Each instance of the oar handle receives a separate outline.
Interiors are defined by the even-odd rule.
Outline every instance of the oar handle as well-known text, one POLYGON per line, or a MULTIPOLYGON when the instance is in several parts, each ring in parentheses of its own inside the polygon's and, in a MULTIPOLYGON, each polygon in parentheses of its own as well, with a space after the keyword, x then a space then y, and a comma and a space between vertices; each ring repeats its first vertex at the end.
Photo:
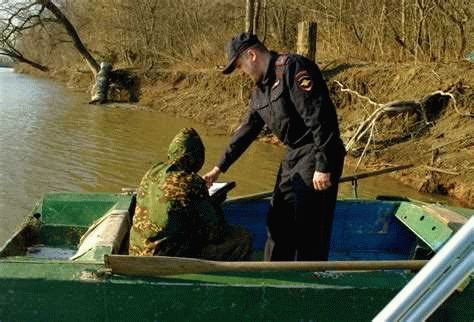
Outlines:
MULTIPOLYGON (((339 182, 347 182, 365 178, 380 175, 409 168, 415 166, 412 164, 402 165, 373 171, 369 172, 366 172, 354 175, 341 177, 339 182)), ((271 197, 273 193, 272 191, 267 191, 263 192, 242 196, 238 196, 234 198, 228 199, 227 202, 234 201, 252 200, 266 198, 271 197)))
POLYGON ((370 270, 401 269, 411 269, 415 270, 420 268, 427 262, 422 260, 403 261, 399 260, 395 261, 386 260, 384 261, 320 261, 280 262, 228 262, 218 263, 217 265, 220 269, 231 270, 237 269, 239 271, 284 271, 288 270, 295 271, 324 271, 328 270, 335 271, 347 271, 370 270))
POLYGON ((286 271, 351 271, 384 270, 403 269, 416 270, 420 269, 428 261, 422 260, 396 260, 374 261, 342 261, 274 262, 267 262, 249 261, 237 262, 213 261, 190 258, 186 258, 159 256, 143 257, 135 256, 113 255, 105 256, 105 261, 106 267, 111 269, 113 273, 146 276, 155 276, 199 273, 222 272, 228 271, 237 272, 286 271))
POLYGON ((362 173, 349 176, 347 176, 340 178, 339 182, 346 182, 360 179, 379 175, 388 173, 405 169, 410 168, 414 166, 413 164, 404 164, 406 165, 402 165, 394 167, 367 172, 362 173))

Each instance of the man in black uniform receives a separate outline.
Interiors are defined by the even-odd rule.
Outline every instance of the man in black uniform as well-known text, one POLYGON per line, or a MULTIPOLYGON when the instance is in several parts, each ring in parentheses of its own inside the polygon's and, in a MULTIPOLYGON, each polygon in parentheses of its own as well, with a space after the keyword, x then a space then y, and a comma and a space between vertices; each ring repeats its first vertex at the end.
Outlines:
POLYGON ((218 165, 203 177, 210 185, 236 161, 256 138, 265 124, 288 148, 287 153, 280 166, 273 194, 272 205, 268 215, 267 223, 269 235, 265 251, 265 259, 275 261, 296 260, 327 260, 333 215, 338 189, 338 182, 342 172, 345 153, 345 149, 340 136, 335 108, 330 98, 327 86, 319 69, 314 62, 295 54, 279 54, 270 51, 260 42, 256 36, 248 33, 241 33, 233 38, 228 45, 229 62, 222 73, 228 74, 237 69, 253 79, 256 85, 252 93, 249 112, 245 120, 237 130, 218 165))

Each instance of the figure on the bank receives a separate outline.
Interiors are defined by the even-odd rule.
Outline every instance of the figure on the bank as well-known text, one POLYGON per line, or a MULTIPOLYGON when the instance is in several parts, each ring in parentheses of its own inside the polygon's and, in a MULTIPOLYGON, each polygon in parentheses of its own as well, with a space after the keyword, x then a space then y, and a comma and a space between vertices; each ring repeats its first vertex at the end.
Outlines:
POLYGON ((137 202, 130 235, 129 255, 146 256, 156 255, 189 257, 219 260, 240 260, 247 259, 250 254, 252 246, 250 234, 243 228, 229 225, 225 222, 221 206, 216 204, 209 195, 206 183, 197 173, 203 165, 205 156, 205 148, 198 133, 193 128, 185 128, 180 131, 171 142, 168 151, 168 161, 155 164, 144 176, 137 191, 137 202))
POLYGON ((128 70, 118 69, 113 70, 111 63, 101 62, 99 71, 96 76, 96 80, 91 90, 91 100, 88 104, 103 104, 110 100, 122 100, 122 91, 127 91, 127 98, 128 102, 138 102, 139 98, 140 84, 140 79, 136 74, 128 70))
POLYGON ((233 164, 256 138, 265 124, 288 148, 287 154, 280 166, 273 194, 272 205, 268 215, 267 224, 269 236, 266 246, 265 260, 327 260, 333 215, 338 189, 338 183, 343 167, 346 152, 340 135, 335 107, 330 98, 327 86, 317 65, 304 57, 294 54, 279 54, 268 50, 254 34, 242 33, 233 37, 228 46, 228 55, 229 61, 223 72, 228 74, 237 69, 251 78, 256 85, 252 93, 249 112, 245 120, 237 130, 218 165, 204 176, 208 184, 212 183, 233 164))

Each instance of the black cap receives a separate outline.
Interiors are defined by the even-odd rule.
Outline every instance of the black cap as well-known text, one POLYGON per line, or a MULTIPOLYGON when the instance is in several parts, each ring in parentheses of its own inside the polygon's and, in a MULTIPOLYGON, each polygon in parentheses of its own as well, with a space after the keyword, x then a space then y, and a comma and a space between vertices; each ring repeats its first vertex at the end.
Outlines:
POLYGON ((260 42, 256 35, 249 33, 240 33, 232 38, 232 40, 228 43, 227 48, 227 52, 229 61, 223 71, 224 74, 230 74, 235 68, 235 62, 242 52, 243 52, 247 49, 256 44, 260 42))

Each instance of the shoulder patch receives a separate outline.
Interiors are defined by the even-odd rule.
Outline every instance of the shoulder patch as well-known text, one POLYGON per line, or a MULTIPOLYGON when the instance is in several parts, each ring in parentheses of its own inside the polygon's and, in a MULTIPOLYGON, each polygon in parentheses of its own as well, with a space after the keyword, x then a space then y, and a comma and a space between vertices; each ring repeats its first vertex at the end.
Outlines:
POLYGON ((295 81, 297 85, 301 90, 309 92, 312 89, 313 85, 313 81, 311 77, 308 72, 309 71, 303 70, 302 70, 295 75, 295 81))

